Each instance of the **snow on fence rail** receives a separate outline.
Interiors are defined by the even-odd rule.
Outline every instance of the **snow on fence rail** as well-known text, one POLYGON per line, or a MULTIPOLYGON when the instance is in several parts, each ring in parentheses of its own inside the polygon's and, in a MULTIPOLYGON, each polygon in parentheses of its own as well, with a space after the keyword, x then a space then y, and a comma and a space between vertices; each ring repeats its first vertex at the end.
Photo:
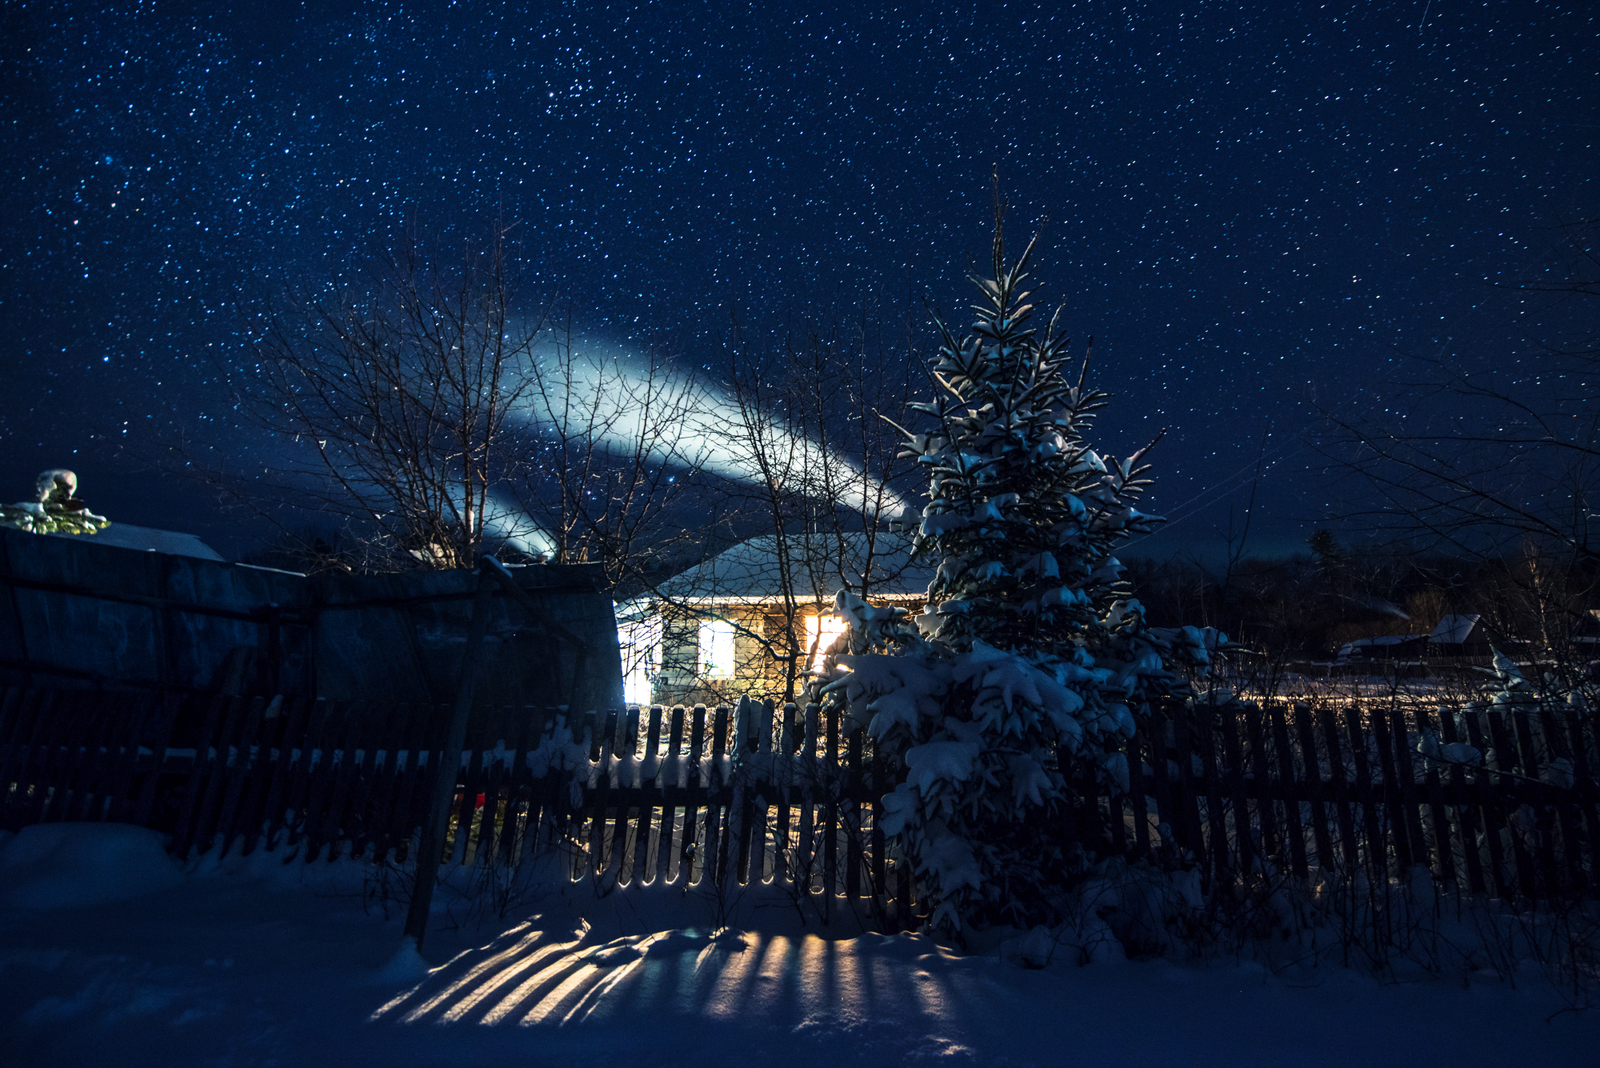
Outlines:
MULTIPOLYGON (((1400 876, 1418 864, 1463 890, 1519 901, 1600 891, 1600 753, 1593 714, 1491 710, 1459 715, 1389 706, 1167 708, 1128 745, 1128 787, 1113 794, 1084 781, 1062 815, 1064 833, 1100 854, 1159 855, 1164 863, 1197 866, 1205 888, 1246 883, 1272 873, 1303 881, 1331 874, 1348 884, 1400 876)), ((516 864, 549 846, 567 850, 573 875, 626 883, 777 880, 827 900, 841 895, 864 904, 890 925, 904 924, 917 910, 915 882, 878 828, 879 802, 894 777, 875 761, 863 731, 843 733, 836 712, 744 700, 737 708, 638 708, 573 716, 540 707, 500 707, 474 714, 460 770, 447 857, 452 864, 516 864)), ((447 711, 429 706, 10 688, 0 700, 0 826, 11 829, 42 820, 118 820, 170 832, 173 853, 294 845, 306 859, 412 850, 427 804, 447 711)))

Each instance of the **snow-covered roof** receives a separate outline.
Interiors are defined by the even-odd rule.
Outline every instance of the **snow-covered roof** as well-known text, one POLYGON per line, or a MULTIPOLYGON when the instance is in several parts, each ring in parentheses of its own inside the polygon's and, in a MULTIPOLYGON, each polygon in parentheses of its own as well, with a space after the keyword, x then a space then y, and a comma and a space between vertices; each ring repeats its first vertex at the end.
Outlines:
POLYGON ((1480 615, 1447 615, 1442 618, 1430 636, 1429 641, 1442 644, 1462 644, 1468 641, 1470 634, 1480 619, 1480 615))
MULTIPOLYGON (((661 592, 670 597, 728 603, 764 603, 781 600, 785 594, 784 574, 779 565, 779 539, 775 534, 749 539, 663 582, 661 592)), ((867 535, 860 532, 844 535, 843 559, 847 562, 845 574, 840 574, 838 547, 832 536, 807 538, 802 535, 787 535, 790 591, 798 600, 831 602, 848 575, 853 586, 859 576, 848 569, 861 567, 868 555, 867 535)), ((910 561, 907 537, 880 533, 873 546, 873 582, 867 596, 904 598, 922 596, 933 578, 933 570, 924 563, 910 561)))
POLYGON ((110 526, 92 535, 48 534, 43 536, 69 538, 122 548, 219 561, 225 558, 194 535, 186 533, 113 522, 110 526))

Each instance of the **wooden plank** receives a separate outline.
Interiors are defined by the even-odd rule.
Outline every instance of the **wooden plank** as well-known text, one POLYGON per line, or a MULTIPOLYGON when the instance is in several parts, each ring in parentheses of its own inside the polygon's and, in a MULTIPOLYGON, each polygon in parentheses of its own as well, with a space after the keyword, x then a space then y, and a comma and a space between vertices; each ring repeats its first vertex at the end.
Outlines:
POLYGON ((662 708, 658 705, 639 710, 644 729, 639 756, 638 782, 640 789, 640 802, 637 813, 633 863, 629 878, 630 885, 639 886, 649 881, 654 869, 651 863, 652 845, 660 830, 660 811, 661 785, 658 780, 661 763, 659 745, 661 730, 662 708))
POLYGON ((499 705, 493 711, 493 729, 484 735, 483 743, 486 749, 494 752, 495 758, 484 770, 485 777, 482 788, 486 796, 475 844, 474 862, 481 867, 492 867, 502 862, 504 851, 502 841, 514 827, 516 795, 511 785, 518 741, 518 709, 511 705, 499 705))
POLYGON ((777 795, 775 816, 772 831, 774 855, 774 881, 794 883, 795 856, 789 840, 794 786, 794 778, 790 773, 794 767, 795 753, 799 740, 799 711, 795 702, 789 702, 783 707, 781 727, 776 746, 776 766, 783 769, 780 774, 781 782, 774 788, 777 795))
POLYGON ((552 799, 547 781, 553 778, 547 767, 546 775, 535 779, 527 756, 548 742, 553 745, 558 721, 565 722, 556 710, 539 706, 523 706, 526 719, 526 751, 514 770, 513 781, 517 783, 522 806, 519 816, 518 837, 512 848, 516 851, 511 864, 518 869, 548 843, 544 835, 544 828, 552 809, 552 799))
POLYGON ((370 701, 351 702, 346 709, 336 749, 338 764, 330 767, 330 786, 323 812, 317 817, 318 841, 311 846, 309 856, 319 855, 319 844, 327 844, 327 860, 332 861, 341 855, 346 841, 353 837, 354 829, 348 814, 351 796, 361 775, 362 763, 372 756, 372 747, 367 745, 359 759, 355 753, 364 740, 364 730, 372 709, 370 701))
POLYGON ((288 844, 298 846, 308 829, 306 819, 312 791, 314 770, 313 759, 319 760, 325 767, 326 757, 320 750, 331 726, 330 718, 333 714, 332 704, 323 698, 312 702, 304 735, 300 740, 299 758, 294 762, 293 772, 284 801, 288 844), (290 811, 294 813, 292 821, 287 820, 290 811))
MULTIPOLYGON (((0 687, 0 768, 7 766, 18 719, 22 711, 27 705, 27 698, 30 691, 18 686, 0 687)), ((10 781, 0 777, 0 783, 10 781)))
MULTIPOLYGON (((709 870, 719 886, 729 878, 730 866, 729 852, 732 847, 732 813, 733 809, 731 798, 726 803, 706 804, 708 836, 707 845, 708 862, 715 860, 709 870)), ((715 708, 715 719, 712 740, 712 780, 716 785, 718 795, 726 794, 729 781, 724 768, 724 759, 729 753, 730 733, 737 726, 732 719, 732 709, 720 705, 715 708)))
MULTIPOLYGON (((522 785, 519 791, 524 800, 524 808, 520 818, 520 838, 514 846, 516 853, 513 863, 518 869, 544 845, 541 841, 544 825, 552 810, 551 785, 559 776, 548 771, 545 776, 535 779, 525 756, 516 767, 514 780, 522 785)), ((531 752, 549 740, 552 744, 560 715, 553 710, 528 706, 525 710, 527 714, 527 751, 531 752)))
POLYGON ((245 784, 252 776, 259 777, 269 754, 259 745, 263 713, 268 703, 265 697, 246 698, 248 706, 243 726, 236 736, 238 754, 232 767, 227 769, 222 804, 217 817, 217 835, 221 837, 222 845, 219 855, 225 856, 234 841, 240 837, 243 829, 236 821, 245 784))
MULTIPOLYGON (((760 882, 764 855, 765 821, 756 804, 753 791, 745 788, 739 808, 738 856, 733 878, 738 883, 760 882)), ((733 756, 739 761, 762 752, 770 753, 773 702, 746 700, 741 701, 740 708, 746 717, 742 742, 733 756)))
POLYGON ((393 705, 369 703, 362 718, 357 742, 363 747, 359 762, 353 769, 354 775, 343 820, 352 858, 363 858, 385 822, 376 804, 380 791, 389 781, 388 764, 392 762, 397 743, 395 717, 402 712, 393 705), (380 750, 384 753, 384 764, 377 761, 380 750))
POLYGON ((24 771, 32 759, 34 739, 42 728, 51 698, 46 691, 31 689, 18 692, 11 720, 11 730, 4 752, 0 758, 0 816, 6 829, 17 830, 22 826, 20 819, 28 798, 29 780, 24 771))
POLYGON ((158 702, 152 693, 131 696, 125 711, 127 729, 123 735, 115 755, 105 766, 107 804, 102 811, 100 818, 113 822, 127 822, 135 801, 130 794, 139 760, 140 743, 153 729, 152 721, 157 718, 158 702))
POLYGON ((821 726, 821 708, 817 703, 808 703, 804 712, 805 717, 800 752, 801 766, 804 770, 804 777, 799 785, 799 825, 794 878, 797 882, 797 891, 809 898, 814 889, 815 877, 818 871, 815 843, 815 800, 816 770, 820 767, 818 749, 821 726))
POLYGON ((388 815, 382 850, 394 850, 396 857, 409 857, 414 833, 420 829, 420 818, 416 812, 418 798, 426 797, 427 766, 437 758, 430 755, 431 740, 443 734, 439 724, 450 714, 446 706, 423 702, 409 707, 404 722, 404 730, 398 744, 404 754, 405 763, 402 770, 397 760, 393 764, 393 792, 387 803, 388 815))
POLYGON ((215 748, 214 743, 223 721, 237 699, 225 696, 217 696, 206 699, 206 714, 201 732, 195 740, 194 757, 190 767, 184 797, 175 827, 171 851, 181 860, 187 857, 196 840, 200 813, 206 792, 204 788, 212 776, 215 748))
POLYGON ((0 780, 7 790, 4 815, 9 829, 18 830, 28 822, 27 812, 31 804, 34 779, 31 768, 49 731, 49 718, 59 691, 30 690, 25 707, 20 710, 15 724, 12 741, 8 748, 7 764, 0 780))
POLYGON ((1360 807, 1370 867, 1371 886, 1384 886, 1388 877, 1387 850, 1377 811, 1378 795, 1371 772, 1367 743, 1362 727, 1360 709, 1350 705, 1345 711, 1345 723, 1351 746, 1351 755, 1356 775, 1352 793, 1360 807))
POLYGON ((1382 780, 1379 790, 1383 806, 1383 820, 1388 826, 1393 843, 1396 862, 1396 874, 1402 877, 1415 864, 1421 850, 1414 850, 1405 816, 1403 800, 1387 712, 1384 708, 1380 707, 1369 715, 1368 722, 1379 758, 1382 780))
MULTIPOLYGON (((700 760, 707 740, 706 726, 707 708, 697 703, 690 712, 690 737, 685 756, 688 762, 686 773, 685 823, 682 837, 680 862, 683 872, 682 884, 686 886, 692 882, 694 858, 698 855, 702 870, 701 879, 714 877, 714 847, 716 839, 715 820, 711 808, 701 812, 702 801, 709 785, 709 772, 701 768, 700 760), (697 831, 703 815, 704 832, 697 831)), ((725 729, 713 715, 713 728, 719 732, 725 729)))
POLYGON ((207 754, 205 787, 197 812, 191 837, 197 853, 204 854, 214 846, 219 812, 224 799, 232 762, 236 758, 245 759, 247 755, 239 743, 239 735, 249 712, 250 698, 230 694, 227 700, 227 709, 218 732, 207 754))
MULTIPOLYGON (((1561 832, 1561 849, 1557 858, 1561 873, 1565 878, 1565 889, 1575 893, 1582 893, 1588 886, 1583 860, 1582 836, 1579 827, 1579 793, 1575 790, 1554 792, 1555 821, 1561 832)), ((1558 726, 1555 714, 1549 708, 1540 708, 1540 726, 1552 759, 1565 759, 1573 771, 1575 788, 1577 763, 1565 732, 1558 726)))
POLYGON ((111 695, 100 693, 85 693, 76 732, 63 755, 63 763, 58 779, 58 798, 52 806, 52 821, 80 821, 88 819, 89 799, 98 795, 104 784, 96 774, 102 762, 102 756, 112 744, 115 710, 115 705, 111 695))
MULTIPOLYGON (((1203 866, 1204 860, 1204 842, 1201 830, 1194 770, 1191 720, 1184 706, 1174 703, 1169 714, 1174 727, 1176 764, 1178 768, 1177 791, 1173 806, 1178 823, 1174 825, 1181 845, 1192 853, 1203 866)), ((1116 821, 1120 833, 1121 821, 1119 817, 1116 821)))
POLYGON ((320 711, 319 703, 293 696, 286 703, 285 716, 278 746, 277 764, 272 771, 272 784, 267 790, 267 800, 261 810, 269 825, 262 849, 275 849, 298 833, 289 815, 299 801, 296 797, 296 788, 301 787, 301 764, 310 759, 310 732, 320 711))
POLYGON ((1280 853, 1272 795, 1272 781, 1263 729, 1263 718, 1260 706, 1254 702, 1245 702, 1244 714, 1253 780, 1249 792, 1256 802, 1256 814, 1260 829, 1262 856, 1283 867, 1283 858, 1280 853))
POLYGON ((1589 758, 1589 748, 1584 735, 1585 719, 1581 714, 1570 712, 1558 718, 1564 722, 1573 755, 1577 795, 1576 804, 1583 818, 1583 832, 1589 864, 1584 888, 1592 893, 1600 884, 1600 807, 1596 803, 1597 786, 1600 786, 1589 758))
POLYGON ((150 736, 152 753, 148 771, 141 785, 139 796, 132 810, 129 822, 141 826, 151 826, 154 808, 171 738, 183 706, 183 699, 177 695, 163 694, 158 697, 158 708, 153 731, 150 736))
POLYGON ((1319 867, 1330 874, 1337 870, 1323 797, 1324 785, 1319 754, 1309 706, 1298 701, 1293 707, 1292 714, 1304 764, 1303 780, 1305 785, 1319 867))
POLYGON ((340 701, 329 703, 319 741, 317 763, 311 768, 301 824, 304 843, 299 857, 308 863, 317 859, 327 839, 325 821, 328 802, 335 790, 346 740, 349 735, 353 702, 340 701))
POLYGON ((1407 834, 1411 842, 1414 863, 1427 866, 1436 873, 1440 869, 1430 862, 1427 840, 1424 835, 1421 816, 1422 800, 1417 785, 1412 755, 1415 742, 1403 709, 1396 707, 1391 710, 1390 720, 1393 733, 1396 771, 1407 834))
MULTIPOLYGON (((1460 837, 1469 890, 1475 894, 1485 894, 1486 889, 1477 834, 1481 821, 1478 806, 1470 800, 1476 793, 1475 789, 1469 789, 1465 770, 1458 762, 1449 766, 1451 797, 1456 800, 1454 814, 1460 826, 1460 837)), ((1440 735, 1446 745, 1458 742, 1455 718, 1447 710, 1441 709, 1440 722, 1440 735)))
POLYGON ((616 751, 618 781, 623 790, 616 804, 611 834, 613 855, 608 862, 608 872, 612 872, 620 885, 631 872, 623 870, 628 861, 630 826, 632 826, 635 848, 637 844, 637 811, 640 806, 633 803, 639 796, 637 788, 628 785, 634 770, 632 763, 637 754, 639 738, 639 709, 635 708, 621 710, 622 733, 616 751))
MULTIPOLYGON (((657 776, 662 796, 662 820, 657 849, 656 884, 666 885, 672 878, 673 847, 675 831, 686 841, 691 837, 692 822, 688 813, 684 814, 682 831, 678 831, 680 817, 677 808, 680 800, 679 773, 688 774, 682 755, 685 709, 677 704, 668 712, 668 741, 657 776)), ((679 868, 679 879, 685 886, 689 882, 687 869, 679 868)))
POLYGON ((257 755, 252 772, 246 783, 241 797, 238 823, 242 836, 241 853, 246 856, 252 853, 270 814, 265 804, 272 785, 277 779, 279 768, 286 758, 279 751, 288 711, 284 697, 278 694, 265 703, 256 735, 257 755))
MULTIPOLYGON (((1547 898, 1557 896, 1563 888, 1561 874, 1556 855, 1552 805, 1537 803, 1536 797, 1530 797, 1530 805, 1538 825, 1536 848, 1541 897, 1547 898)), ((1544 768, 1532 734, 1529 714, 1513 712, 1508 716, 1523 755, 1522 766, 1527 777, 1540 783, 1544 782, 1544 768)), ((1547 789, 1536 792, 1549 793, 1547 789)))
MULTIPOLYGON (((837 791, 829 789, 825 795, 823 807, 823 849, 824 919, 829 916, 832 899, 839 891, 837 846, 838 822, 839 818, 837 791)), ((839 726, 840 708, 830 703, 824 710, 825 719, 824 756, 830 782, 841 782, 841 769, 839 759, 839 726)))
POLYGON ((1342 738, 1333 709, 1326 707, 1320 710, 1320 719, 1327 748, 1330 770, 1329 790, 1332 796, 1343 850, 1343 869, 1347 878, 1353 879, 1361 866, 1362 860, 1354 825, 1353 798, 1344 758, 1342 738))
POLYGON ((863 839, 858 798, 861 790, 862 737, 865 729, 859 727, 849 733, 846 740, 848 766, 844 823, 847 829, 846 882, 846 898, 854 903, 862 897, 862 853, 863 839))
MULTIPOLYGON (((1516 881, 1519 892, 1526 898, 1532 900, 1539 896, 1539 878, 1526 842, 1511 822, 1520 807, 1513 791, 1513 780, 1501 777, 1497 792, 1502 801, 1499 824, 1490 823, 1491 832, 1501 826, 1509 827, 1513 855, 1516 866, 1516 881)), ((1491 708, 1486 714, 1499 768, 1521 774, 1527 774, 1527 763, 1519 753, 1506 727, 1504 714, 1491 708)))
MULTIPOLYGON (((1426 798, 1430 816, 1429 823, 1435 844, 1434 869, 1442 881, 1454 885, 1457 881, 1448 808, 1444 803, 1437 761, 1419 755, 1424 777, 1422 795, 1426 798)), ((1429 711, 1420 707, 1416 712, 1417 735, 1419 739, 1434 730, 1429 711)))
POLYGON ((588 776, 595 773, 599 761, 602 721, 592 708, 574 720, 574 743, 587 749, 587 766, 578 769, 577 776, 581 786, 581 799, 575 806, 570 791, 563 791, 557 781, 547 781, 547 810, 552 817, 554 829, 565 836, 565 844, 570 847, 574 868, 573 879, 586 876, 591 861, 586 833, 593 793, 588 783, 588 776))
POLYGON ((1209 842, 1201 866, 1203 889, 1207 894, 1230 881, 1231 852, 1228 847, 1224 806, 1221 791, 1221 777, 1216 749, 1217 739, 1214 710, 1209 703, 1197 703, 1194 721, 1198 728, 1207 802, 1207 820, 1210 830, 1209 842))
MULTIPOLYGON (((1499 831, 1505 826, 1506 814, 1492 783, 1499 776, 1493 776, 1484 769, 1478 769, 1474 775, 1483 820, 1482 834, 1490 855, 1491 876, 1497 895, 1506 901, 1513 898, 1512 880, 1515 875, 1507 869, 1499 831)), ((1482 733, 1478 715, 1466 716, 1469 743, 1485 757, 1485 769, 1488 764, 1488 746, 1482 733)))
POLYGON ((79 733, 81 710, 85 691, 67 691, 59 698, 45 723, 39 744, 34 747, 36 755, 31 764, 32 793, 24 810, 24 817, 27 823, 41 822, 48 816, 61 768, 65 762, 65 752, 70 740, 79 733))
POLYGON ((469 712, 464 728, 460 767, 452 803, 455 819, 455 830, 448 843, 445 855, 449 864, 470 864, 475 858, 482 825, 489 804, 488 789, 493 709, 477 709, 469 712))
POLYGON ((589 869, 591 874, 598 875, 605 870, 607 860, 605 836, 607 825, 607 806, 611 796, 612 758, 614 750, 617 724, 617 709, 605 711, 599 750, 599 769, 596 788, 586 806, 591 818, 589 869))
POLYGON ((1212 709, 1220 722, 1223 747, 1228 765, 1225 778, 1231 793, 1234 822, 1233 846, 1237 851, 1238 863, 1235 869, 1243 878, 1248 878, 1253 871, 1256 852, 1250 811, 1248 805, 1244 775, 1244 760, 1239 739, 1239 721, 1234 709, 1230 705, 1212 709))
MULTIPOLYGON (((1309 878, 1297 777, 1294 757, 1281 704, 1268 705, 1267 712, 1275 752, 1277 781, 1283 785, 1285 833, 1289 849, 1291 872, 1304 885, 1309 878)), ((1316 759, 1314 749, 1309 759, 1316 759)))

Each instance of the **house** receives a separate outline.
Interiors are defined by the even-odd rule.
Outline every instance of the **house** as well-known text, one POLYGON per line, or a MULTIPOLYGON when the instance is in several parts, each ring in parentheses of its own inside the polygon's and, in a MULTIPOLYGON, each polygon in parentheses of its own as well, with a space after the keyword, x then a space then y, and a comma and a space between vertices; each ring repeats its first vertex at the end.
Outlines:
POLYGON ((1362 660, 1366 661, 1419 660, 1430 658, 1474 656, 1488 656, 1491 651, 1487 636, 1479 625, 1481 616, 1477 615, 1452 614, 1443 616, 1431 633, 1381 636, 1356 640, 1342 645, 1337 654, 1338 661, 1362 660))
POLYGON ((922 607, 933 569, 911 558, 907 535, 830 532, 826 534, 789 533, 751 538, 671 577, 645 595, 616 606, 628 704, 721 703, 744 695, 781 698, 798 691, 845 626, 832 613, 836 593, 843 587, 862 593, 862 575, 867 574, 865 597, 874 604, 922 607))

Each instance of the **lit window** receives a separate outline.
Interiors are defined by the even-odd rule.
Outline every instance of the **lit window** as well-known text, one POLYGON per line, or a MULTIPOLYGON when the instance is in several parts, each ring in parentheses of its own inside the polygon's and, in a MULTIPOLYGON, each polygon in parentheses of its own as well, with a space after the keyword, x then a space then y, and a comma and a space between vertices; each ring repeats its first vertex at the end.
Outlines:
POLYGON ((699 674, 710 676, 729 677, 735 674, 734 635, 733 623, 722 620, 703 620, 699 626, 699 674))
POLYGON ((846 621, 831 613, 808 617, 806 621, 806 638, 808 650, 813 650, 810 661, 810 670, 815 671, 820 669, 826 651, 833 642, 847 631, 846 621))
POLYGON ((663 632, 662 620, 658 615, 629 619, 624 616, 619 622, 618 632, 623 674, 625 703, 632 705, 646 705, 651 703, 653 682, 658 671, 659 655, 663 632))

